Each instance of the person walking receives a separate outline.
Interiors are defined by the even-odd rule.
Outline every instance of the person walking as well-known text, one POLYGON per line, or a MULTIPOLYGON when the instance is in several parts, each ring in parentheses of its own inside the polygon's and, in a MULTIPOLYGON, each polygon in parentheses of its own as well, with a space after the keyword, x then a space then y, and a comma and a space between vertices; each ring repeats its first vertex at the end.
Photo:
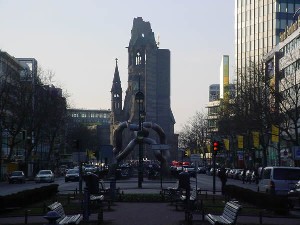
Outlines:
POLYGON ((218 175, 220 179, 221 183, 221 187, 222 195, 226 194, 225 193, 225 186, 227 181, 227 177, 225 168, 223 167, 222 167, 219 172, 218 175))
POLYGON ((244 170, 242 172, 242 177, 243 185, 245 183, 246 177, 246 171, 247 171, 245 167, 244 170))

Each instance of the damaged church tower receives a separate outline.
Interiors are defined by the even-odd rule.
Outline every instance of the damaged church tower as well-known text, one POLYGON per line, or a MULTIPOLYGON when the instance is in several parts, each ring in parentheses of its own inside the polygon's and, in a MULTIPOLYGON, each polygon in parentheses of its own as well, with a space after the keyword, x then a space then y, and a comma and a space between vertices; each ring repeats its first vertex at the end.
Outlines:
MULTIPOLYGON (((135 99, 135 95, 139 90, 144 93, 143 111, 145 112, 145 116, 144 121, 155 123, 159 125, 164 131, 166 135, 166 141, 170 148, 170 152, 173 159, 177 152, 177 137, 174 133, 174 128, 175 120, 171 110, 170 91, 170 51, 167 49, 159 49, 149 22, 145 22, 140 16, 133 19, 133 26, 131 32, 131 37, 128 48, 128 85, 125 96, 122 110, 122 91, 117 62, 111 92, 112 110, 112 124, 111 135, 114 136, 114 131, 120 122, 126 121, 129 123, 139 124, 139 106, 135 99)), ((122 149, 134 138, 132 132, 124 130, 122 137, 122 149)), ((151 146, 145 146, 144 154, 144 158, 154 159, 151 148, 151 146)), ((138 151, 133 151, 128 159, 138 159, 138 151)), ((159 138, 155 132, 150 132, 150 137, 159 142, 159 138)))

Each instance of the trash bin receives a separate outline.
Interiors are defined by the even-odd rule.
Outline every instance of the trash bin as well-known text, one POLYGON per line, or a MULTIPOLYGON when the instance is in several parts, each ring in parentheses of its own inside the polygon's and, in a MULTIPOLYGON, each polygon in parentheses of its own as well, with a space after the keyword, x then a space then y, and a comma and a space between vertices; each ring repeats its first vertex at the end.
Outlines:
POLYGON ((86 185, 87 188, 89 192, 89 194, 99 194, 99 178, 96 174, 92 173, 90 173, 86 175, 85 174, 84 178, 86 185))

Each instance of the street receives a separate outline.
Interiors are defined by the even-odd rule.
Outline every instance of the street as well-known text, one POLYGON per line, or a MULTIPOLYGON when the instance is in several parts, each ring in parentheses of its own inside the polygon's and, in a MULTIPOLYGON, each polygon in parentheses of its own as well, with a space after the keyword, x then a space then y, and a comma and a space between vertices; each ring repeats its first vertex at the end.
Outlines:
MULTIPOLYGON (((49 183, 36 183, 33 181, 28 181, 24 184, 8 184, 8 182, 0 182, 0 196, 8 195, 10 194, 19 192, 28 189, 33 189, 45 185, 49 185, 49 183)), ((162 184, 160 179, 153 180, 149 180, 145 177, 142 185, 143 193, 159 193, 163 189, 175 186, 177 180, 162 180, 162 184)), ((197 179, 191 177, 191 185, 195 188, 197 183, 197 189, 212 191, 213 189, 213 176, 209 176, 205 174, 197 174, 197 179)), ((129 178, 131 179, 116 180, 116 188, 118 188, 125 193, 139 193, 138 182, 138 178, 129 178)), ((54 183, 59 184, 59 192, 64 193, 73 193, 76 189, 79 190, 79 182, 65 182, 64 177, 56 178, 54 183)), ((257 185, 253 183, 249 184, 243 184, 241 180, 228 179, 227 184, 239 186, 256 191, 257 191, 257 185)), ((221 189, 221 183, 218 177, 215 177, 216 185, 216 192, 219 192, 221 189)), ((110 187, 110 180, 104 180, 106 187, 110 187)), ((82 188, 86 187, 84 180, 82 183, 82 188)))

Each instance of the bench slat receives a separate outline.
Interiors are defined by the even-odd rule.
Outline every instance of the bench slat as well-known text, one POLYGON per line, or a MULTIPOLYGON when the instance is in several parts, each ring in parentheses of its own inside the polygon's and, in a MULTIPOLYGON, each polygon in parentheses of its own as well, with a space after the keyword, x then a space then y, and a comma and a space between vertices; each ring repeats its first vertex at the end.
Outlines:
POLYGON ((48 206, 48 209, 52 211, 56 211, 61 217, 57 220, 58 223, 63 225, 68 224, 79 224, 82 220, 83 218, 81 214, 78 214, 69 216, 65 215, 65 213, 62 204, 58 202, 54 202, 54 203, 48 206))
POLYGON ((205 215, 205 220, 206 220, 211 224, 225 224, 232 225, 236 224, 238 213, 241 208, 241 205, 240 205, 235 202, 227 202, 225 205, 222 215, 217 215, 209 214, 205 215))

